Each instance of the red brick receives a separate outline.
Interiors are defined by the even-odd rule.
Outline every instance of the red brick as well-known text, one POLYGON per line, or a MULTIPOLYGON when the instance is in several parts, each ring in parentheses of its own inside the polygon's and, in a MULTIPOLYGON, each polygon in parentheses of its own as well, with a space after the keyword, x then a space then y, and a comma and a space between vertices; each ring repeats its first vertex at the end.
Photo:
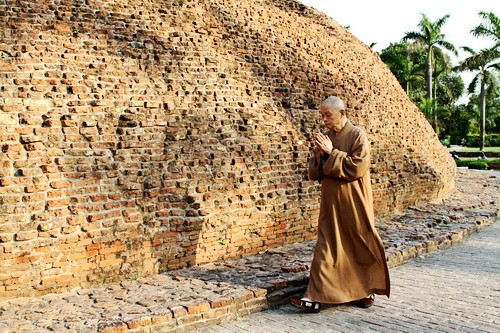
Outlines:
POLYGON ((224 307, 232 303, 233 301, 233 299, 231 298, 228 298, 224 299, 219 299, 212 301, 211 302, 211 307, 213 308, 217 308, 224 307))
POLYGON ((203 303, 199 304, 192 304, 185 305, 189 314, 196 314, 208 311, 211 308, 209 303, 203 303))
POLYGON ((50 183, 50 186, 55 189, 67 188, 71 186, 71 183, 68 181, 54 181, 50 183))

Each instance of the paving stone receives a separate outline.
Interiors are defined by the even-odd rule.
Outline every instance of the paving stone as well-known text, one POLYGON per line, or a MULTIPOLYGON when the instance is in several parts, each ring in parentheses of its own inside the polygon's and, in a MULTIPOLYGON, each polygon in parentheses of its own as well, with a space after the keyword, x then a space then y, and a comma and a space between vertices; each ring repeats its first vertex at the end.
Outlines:
POLYGON ((451 248, 414 259, 404 265, 391 269, 391 298, 377 296, 374 306, 368 309, 361 309, 353 305, 325 306, 319 314, 308 314, 288 304, 279 308, 246 317, 238 321, 199 329, 196 333, 220 333, 299 332, 386 332, 390 333, 411 332, 499 332, 500 307, 498 303, 500 280, 500 219, 486 227, 480 232, 451 248))

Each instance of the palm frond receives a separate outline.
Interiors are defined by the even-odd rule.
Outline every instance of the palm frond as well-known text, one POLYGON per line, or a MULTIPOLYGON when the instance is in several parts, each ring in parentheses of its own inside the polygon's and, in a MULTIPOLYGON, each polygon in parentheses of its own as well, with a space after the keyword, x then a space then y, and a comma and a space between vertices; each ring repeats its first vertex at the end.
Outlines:
POLYGON ((494 61, 499 58, 500 51, 488 49, 484 49, 479 52, 465 59, 457 65, 457 70, 462 71, 470 71, 479 70, 489 65, 490 62, 494 61))
POLYGON ((443 47, 449 51, 453 52, 456 56, 458 56, 458 52, 453 44, 444 40, 440 39, 435 42, 435 44, 443 47))
POLYGON ((480 78, 481 78, 481 75, 479 74, 475 76, 469 85, 467 89, 468 93, 471 94, 475 91, 480 78))
POLYGON ((475 71, 480 69, 481 63, 474 57, 476 56, 472 56, 467 58, 462 61, 456 66, 454 68, 455 71, 461 71, 459 72, 466 71, 475 71))
POLYGON ((485 21, 478 25, 478 26, 471 30, 471 33, 476 37, 482 37, 491 39, 497 42, 495 47, 497 47, 500 39, 500 18, 492 12, 486 12, 482 11, 477 14, 485 21))
POLYGON ((419 32, 413 31, 412 32, 408 32, 404 34, 406 35, 402 38, 402 42, 414 41, 418 42, 426 40, 426 36, 419 32))
POLYGON ((487 68, 491 68, 497 70, 499 70, 500 72, 500 63, 495 63, 488 65, 487 68))
POLYGON ((437 20, 434 24, 436 30, 440 30, 442 27, 446 22, 450 16, 451 15, 447 14, 437 20))
POLYGON ((475 50, 470 47, 466 46, 463 46, 459 48, 461 49, 466 52, 467 52, 472 55, 473 55, 477 52, 475 50))
POLYGON ((482 23, 470 31, 472 33, 474 37, 484 37, 491 38, 495 35, 493 31, 489 29, 482 23))
POLYGON ((421 14, 421 19, 418 24, 421 28, 425 26, 429 26, 431 23, 431 22, 427 15, 423 13, 419 13, 421 14))

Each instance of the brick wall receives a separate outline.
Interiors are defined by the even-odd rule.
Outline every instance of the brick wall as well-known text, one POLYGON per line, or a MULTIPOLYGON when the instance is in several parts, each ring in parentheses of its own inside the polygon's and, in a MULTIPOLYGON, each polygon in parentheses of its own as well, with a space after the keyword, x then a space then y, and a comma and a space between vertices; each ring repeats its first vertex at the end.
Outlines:
POLYGON ((312 132, 321 128, 316 105, 328 95, 339 95, 347 102, 349 118, 365 129, 372 143, 373 185, 376 211, 379 217, 417 202, 438 198, 453 186, 454 164, 423 116, 410 101, 379 57, 334 21, 296 1, 153 0, 147 1, 53 0, 7 0, 0 3, 0 298, 33 295, 148 275, 162 271, 260 251, 270 247, 316 237, 319 184, 306 178, 306 165, 312 132))

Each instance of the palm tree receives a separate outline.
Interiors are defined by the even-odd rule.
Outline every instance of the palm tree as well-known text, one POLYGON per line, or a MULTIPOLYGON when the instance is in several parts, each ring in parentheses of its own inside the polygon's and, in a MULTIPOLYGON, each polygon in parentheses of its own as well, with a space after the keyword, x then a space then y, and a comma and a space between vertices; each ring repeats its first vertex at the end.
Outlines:
MULTIPOLYGON (((441 49, 442 48, 451 51, 456 55, 459 55, 453 44, 445 40, 445 35, 440 31, 449 17, 447 14, 433 23, 425 14, 422 14, 422 18, 419 23, 420 31, 407 32, 401 41, 412 41, 416 44, 424 49, 426 53, 426 75, 427 97, 428 101, 433 99, 433 72, 435 57, 440 57, 444 54, 441 49)), ((437 132, 437 122, 434 123, 435 129, 437 132)))
POLYGON ((476 52, 472 49, 467 47, 462 47, 465 51, 470 53, 471 55, 460 63, 455 69, 459 71, 478 71, 478 73, 471 82, 468 88, 468 92, 471 93, 475 91, 478 85, 480 86, 479 91, 480 131, 480 151, 484 149, 485 142, 486 122, 486 96, 496 92, 498 88, 497 72, 500 68, 500 64, 498 60, 500 57, 500 19, 494 13, 481 11, 477 14, 485 21, 470 31, 476 37, 491 38, 495 44, 490 48, 476 52))
POLYGON ((476 52, 472 49, 464 46, 463 49, 472 55, 461 62, 459 64, 455 69, 458 71, 479 71, 473 79, 468 88, 468 91, 471 95, 476 89, 479 84, 479 100, 480 122, 480 151, 483 151, 485 145, 486 105, 486 96, 495 93, 499 87, 496 71, 500 70, 500 62, 497 61, 500 57, 500 52, 498 48, 486 49, 476 52))

